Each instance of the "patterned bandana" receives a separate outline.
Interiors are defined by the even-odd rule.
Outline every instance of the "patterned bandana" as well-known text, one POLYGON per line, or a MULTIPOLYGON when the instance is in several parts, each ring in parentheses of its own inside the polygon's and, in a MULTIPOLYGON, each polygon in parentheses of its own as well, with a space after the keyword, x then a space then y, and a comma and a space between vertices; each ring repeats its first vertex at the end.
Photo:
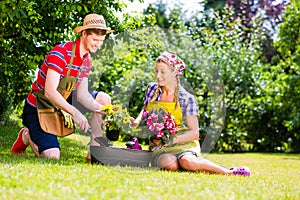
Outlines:
POLYGON ((176 73, 180 75, 182 70, 186 67, 185 63, 175 54, 172 54, 167 52, 163 52, 156 60, 157 61, 162 61, 169 65, 169 66, 173 68, 178 72, 176 73))

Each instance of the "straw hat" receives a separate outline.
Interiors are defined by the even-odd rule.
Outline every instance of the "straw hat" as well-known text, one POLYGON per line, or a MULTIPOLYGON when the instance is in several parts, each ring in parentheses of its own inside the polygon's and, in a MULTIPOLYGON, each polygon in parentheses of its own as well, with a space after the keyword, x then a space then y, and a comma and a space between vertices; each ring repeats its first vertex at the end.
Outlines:
POLYGON ((88 14, 84 19, 83 26, 79 26, 74 29, 75 32, 79 34, 84 30, 89 29, 98 29, 107 30, 106 33, 109 33, 115 31, 108 28, 106 27, 106 23, 103 16, 102 15, 94 14, 88 14))

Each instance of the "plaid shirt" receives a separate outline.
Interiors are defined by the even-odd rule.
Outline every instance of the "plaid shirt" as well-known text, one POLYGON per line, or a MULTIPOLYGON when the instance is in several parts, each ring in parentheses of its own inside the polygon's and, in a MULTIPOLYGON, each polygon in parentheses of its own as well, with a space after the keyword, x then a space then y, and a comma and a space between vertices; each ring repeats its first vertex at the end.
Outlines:
MULTIPOLYGON (((182 112, 183 118, 184 118, 187 116, 191 116, 195 115, 199 116, 198 109, 198 104, 194 96, 186 91, 183 87, 180 86, 179 95, 179 101, 182 112)), ((145 105, 148 105, 148 101, 149 103, 153 97, 153 96, 158 85, 157 83, 150 83, 147 88, 145 93, 144 102, 145 105)), ((162 95, 162 93, 161 89, 160 89, 156 98, 156 101, 159 101, 162 95)))

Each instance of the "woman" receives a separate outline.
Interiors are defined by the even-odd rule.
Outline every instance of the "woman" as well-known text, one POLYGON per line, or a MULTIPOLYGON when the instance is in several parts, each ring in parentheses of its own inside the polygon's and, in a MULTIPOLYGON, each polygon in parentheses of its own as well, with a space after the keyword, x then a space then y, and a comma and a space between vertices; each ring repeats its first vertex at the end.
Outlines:
MULTIPOLYGON (((221 174, 228 175, 234 174, 232 175, 250 176, 250 169, 246 167, 238 167, 229 169, 218 165, 208 160, 201 157, 199 141, 198 112, 198 105, 193 95, 187 92, 184 88, 180 86, 179 76, 182 70, 186 67, 185 64, 177 55, 166 52, 164 52, 156 59, 155 74, 158 83, 152 83, 148 85, 145 95, 144 102, 144 109, 139 115, 136 120, 132 119, 132 125, 137 126, 141 121, 144 110, 150 111, 157 108, 163 108, 174 116, 176 123, 179 127, 179 130, 173 140, 159 148, 153 151, 153 156, 154 154, 152 165, 156 166, 162 169, 170 170, 174 171, 183 170, 221 174), (180 128, 183 121, 187 128, 187 129, 180 128)), ((155 141, 154 137, 151 141, 155 141)))

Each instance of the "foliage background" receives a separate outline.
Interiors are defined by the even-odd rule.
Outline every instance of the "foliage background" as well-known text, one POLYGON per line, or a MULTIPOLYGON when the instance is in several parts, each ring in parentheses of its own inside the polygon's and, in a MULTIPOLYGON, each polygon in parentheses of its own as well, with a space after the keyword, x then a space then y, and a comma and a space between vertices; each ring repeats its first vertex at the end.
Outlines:
MULTIPOLYGON (((233 1, 203 1, 205 9, 186 19, 179 4, 169 11, 165 3, 159 2, 151 5, 140 15, 126 13, 120 18, 116 17, 115 13, 122 10, 126 5, 120 1, 86 1, 30 1, 2 0, 0 4, 0 103, 0 113, 3 124, 9 125, 12 114, 21 114, 23 103, 34 77, 35 70, 43 60, 45 55, 55 44, 79 37, 73 34, 72 29, 81 24, 84 16, 91 12, 104 14, 108 26, 116 30, 115 34, 110 34, 102 48, 94 57, 94 70, 90 85, 92 89, 104 91, 112 95, 114 102, 120 102, 129 108, 131 114, 135 117, 143 106, 142 98, 147 84, 154 79, 153 68, 155 59, 161 51, 168 50, 179 54, 189 66, 184 73, 185 80, 181 81, 197 98, 199 104, 201 135, 200 140, 202 143, 207 135, 210 139, 207 146, 219 151, 273 151, 300 152, 300 105, 299 57, 300 3, 295 0, 284 2, 275 9, 273 15, 269 13, 268 17, 260 15, 265 7, 260 5, 273 5, 271 1, 257 1, 256 14, 239 10, 240 6, 225 6, 229 5, 242 5, 245 11, 251 10, 251 2, 233 1), (277 16, 279 20, 272 27, 273 31, 266 29, 265 22, 274 22, 277 16)), ((124 141, 130 136, 124 135, 124 141)))

